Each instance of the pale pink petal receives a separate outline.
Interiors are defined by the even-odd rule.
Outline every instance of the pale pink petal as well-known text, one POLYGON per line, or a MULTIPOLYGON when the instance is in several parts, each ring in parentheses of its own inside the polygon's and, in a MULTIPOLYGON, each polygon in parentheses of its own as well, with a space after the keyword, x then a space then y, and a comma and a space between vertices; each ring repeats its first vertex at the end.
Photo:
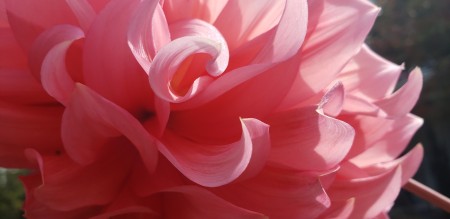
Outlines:
POLYGON ((134 114, 137 114, 152 107, 153 95, 147 80, 147 75, 136 60, 131 51, 128 45, 128 37, 129 25, 135 13, 140 1, 136 0, 127 1, 117 0, 112 0, 99 14, 92 25, 90 30, 86 35, 83 53, 83 73, 85 84, 106 98, 110 100, 134 114))
POLYGON ((336 79, 336 76, 353 56, 358 53, 380 9, 370 3, 369 1, 359 0, 346 1, 342 0, 328 0, 324 1, 312 1, 308 6, 308 31, 302 47, 296 57, 297 61, 300 65, 297 78, 295 79, 291 89, 279 109, 283 109, 290 107, 303 100, 312 96, 336 79))
POLYGON ((376 163, 391 161, 401 154, 415 133, 423 123, 423 119, 408 113, 405 117, 399 118, 394 121, 387 121, 375 131, 377 130, 385 133, 381 137, 373 132, 367 132, 373 134, 370 136, 364 135, 365 143, 369 147, 363 152, 350 160, 354 163, 361 167, 370 165, 376 163))
POLYGON ((31 71, 35 77, 40 79, 41 74, 42 63, 46 56, 49 51, 55 46, 60 43, 68 41, 72 41, 83 37, 84 35, 83 31, 76 26, 68 25, 58 25, 48 29, 40 35, 33 44, 30 51, 29 60, 29 64, 31 71))
POLYGON ((356 95, 352 93, 346 93, 343 108, 342 114, 347 115, 356 114, 360 115, 375 116, 386 118, 387 116, 385 112, 383 111, 376 105, 369 100, 367 98, 356 95))
POLYGON ((337 82, 325 93, 320 102, 318 108, 322 110, 322 113, 328 116, 333 117, 339 115, 342 109, 344 101, 344 88, 341 82, 337 82))
POLYGON ((170 24, 181 20, 197 18, 203 20, 212 24, 217 18, 225 6, 229 1, 227 0, 203 1, 196 1, 174 0, 165 0, 163 6, 164 11, 170 24))
POLYGON ((208 64, 206 67, 207 72, 214 76, 218 76, 225 71, 225 69, 227 66, 229 58, 229 52, 227 43, 220 32, 213 26, 201 20, 196 19, 194 20, 189 20, 177 22, 170 25, 170 30, 172 39, 176 39, 185 36, 199 36, 207 38, 219 43, 220 45, 220 52, 212 64, 208 64))
POLYGON ((263 214, 242 208, 224 200, 215 195, 203 188, 195 186, 185 186, 181 187, 174 187, 161 192, 160 196, 163 203, 164 209, 162 209, 161 216, 168 219, 177 219, 182 218, 189 219, 208 218, 227 219, 231 218, 248 219, 265 219, 268 217, 263 214))
MULTIPOLYGON (((347 178, 344 176, 338 177, 331 188, 326 192, 329 194, 333 204, 345 201, 349 198, 355 197, 355 206, 351 216, 348 218, 373 218, 391 207, 401 188, 407 179, 411 178, 416 171, 422 159, 423 153, 423 148, 419 146, 414 149, 402 158, 385 164, 376 165, 372 167, 363 170, 368 174, 365 176, 347 178)), ((346 168, 345 164, 342 168, 346 168)))
POLYGON ((298 108, 278 113, 271 115, 268 122, 271 127, 271 131, 272 149, 270 155, 269 160, 279 165, 285 166, 299 170, 326 170, 332 168, 340 163, 346 156, 352 145, 355 134, 354 129, 348 124, 340 120, 328 116, 322 113, 329 111, 333 114, 338 111, 342 103, 343 89, 340 83, 327 93, 322 100, 317 110, 313 107, 298 108))
POLYGON ((29 165, 25 158, 24 152, 25 148, 31 147, 41 151, 49 151, 54 152, 60 149, 62 146, 60 135, 60 121, 63 108, 59 106, 26 106, 16 105, 0 102, 0 157, 3 157, 0 161, 0 166, 14 168, 29 167, 29 165))
POLYGON ((91 24, 94 20, 96 15, 96 13, 93 8, 89 3, 88 0, 66 0, 66 1, 68 5, 71 9, 78 20, 80 25, 84 31, 88 31, 91 24))
POLYGON ((392 118, 399 117, 404 115, 411 111, 418 99, 422 88, 423 81, 423 77, 421 72, 419 68, 415 68, 410 74, 407 82, 401 88, 391 95, 374 103, 377 105, 384 111, 385 111, 388 116, 392 118))
POLYGON ((20 1, 12 0, 5 0, 6 9, 10 25, 15 34, 16 38, 22 47, 28 52, 35 39, 46 29, 59 24, 78 25, 78 21, 65 1, 57 0, 41 0, 43 1, 27 0, 20 1))
POLYGON ((338 78, 344 85, 347 92, 374 100, 381 99, 392 93, 394 89, 403 67, 390 62, 379 56, 368 48, 367 45, 363 45, 359 53, 354 56, 352 60, 348 63, 338 76, 338 78))
POLYGON ((213 192, 228 201, 244 208, 267 215, 268 218, 281 219, 314 218, 321 214, 324 210, 330 206, 330 201, 321 184, 317 175, 305 172, 301 172, 290 169, 276 168, 268 164, 263 171, 256 177, 243 182, 229 185, 212 189, 213 192))
POLYGON ((248 174, 253 175, 253 171, 258 171, 264 163, 257 162, 261 159, 265 159, 267 155, 261 151, 267 151, 270 146, 268 127, 267 125, 255 119, 241 119, 242 134, 240 139, 232 143, 220 145, 202 144, 174 134, 167 131, 163 137, 163 144, 159 144, 159 149, 172 164, 188 178, 193 181, 201 185, 209 187, 215 187, 227 184, 235 180, 248 168, 254 169, 248 174))
MULTIPOLYGON (((285 0, 281 1, 272 1, 268 0, 258 1, 251 1, 239 0, 237 1, 228 1, 227 3, 214 23, 214 26, 216 26, 224 36, 230 46, 230 50, 234 50, 244 43, 270 30, 278 24, 286 6, 287 5, 285 0)), ((306 14, 298 15, 299 16, 303 16, 306 14)), ((302 21, 306 23, 306 20, 302 21)))
POLYGON ((212 60, 207 63, 206 70, 212 75, 218 75, 225 69, 228 63, 228 60, 219 60, 218 58, 223 51, 222 51, 220 43, 205 37, 195 36, 188 36, 179 38, 171 42, 162 48, 155 57, 151 66, 149 73, 149 79, 150 85, 157 96, 169 102, 182 102, 189 99, 204 88, 211 80, 210 76, 206 75, 198 78, 193 82, 186 94, 179 95, 170 88, 170 82, 180 66, 185 59, 192 55, 200 53, 206 53, 211 56, 212 60))
POLYGON ((48 94, 52 96, 62 104, 67 105, 71 95, 71 93, 74 88, 74 81, 71 77, 66 68, 66 54, 73 41, 79 38, 83 37, 83 35, 77 35, 76 38, 70 39, 59 43, 49 50, 45 58, 42 63, 41 72, 41 82, 44 88, 48 94))
POLYGON ((158 154, 155 145, 156 141, 143 127, 140 122, 125 110, 100 96, 93 91, 81 84, 76 84, 71 101, 64 112, 62 124, 62 138, 66 149, 69 155, 77 162, 84 164, 88 164, 94 162, 99 155, 104 143, 115 137, 125 136, 136 148, 149 171, 153 171, 156 166, 158 154))
POLYGON ((140 3, 137 10, 132 18, 128 32, 128 44, 134 56, 144 70, 148 73, 152 60, 161 47, 170 42, 170 35, 168 25, 163 12, 157 0, 145 0, 140 3))
POLYGON ((90 165, 82 166, 76 163, 67 156, 64 152, 49 154, 41 154, 32 149, 28 149, 26 152, 29 159, 35 161, 39 166, 42 178, 42 185, 35 189, 33 193, 36 200, 55 210, 66 211, 88 206, 106 204, 113 200, 119 192, 131 166, 135 154, 129 152, 128 148, 118 144, 113 146, 117 153, 102 154, 100 158, 90 165))
MULTIPOLYGON (((405 148, 413 135, 421 125, 423 121, 419 118, 412 115, 407 115, 394 120, 385 118, 363 115, 344 115, 339 118, 344 120, 354 127, 356 132, 354 143, 346 159, 350 159, 360 154, 363 157, 373 161, 385 161, 397 157, 405 148), (369 151, 364 155, 360 153, 365 153, 368 149, 369 151), (369 148, 374 147, 373 150, 369 148), (380 156, 379 159, 375 157, 380 156)), ((368 163, 362 162, 361 166, 368 163)))
POLYGON ((347 201, 338 203, 332 203, 332 205, 318 218, 325 219, 338 219, 349 218, 353 210, 355 201, 355 198, 349 198, 347 201))

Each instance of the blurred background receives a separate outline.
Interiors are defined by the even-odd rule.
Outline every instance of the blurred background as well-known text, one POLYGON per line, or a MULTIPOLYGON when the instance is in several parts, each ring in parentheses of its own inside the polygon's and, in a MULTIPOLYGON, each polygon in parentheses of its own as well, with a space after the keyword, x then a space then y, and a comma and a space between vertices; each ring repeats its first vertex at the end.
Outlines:
MULTIPOLYGON (((382 10, 369 37, 367 42, 373 50, 395 63, 399 64, 404 62, 406 67, 399 84, 403 83, 412 69, 417 66, 421 67, 424 74, 424 86, 420 99, 412 113, 424 118, 424 124, 412 141, 410 147, 422 141, 425 151, 425 157, 419 170, 414 178, 445 195, 450 197, 450 0, 374 0, 375 4, 381 6, 382 10)), ((393 219, 421 219, 428 218, 439 219, 450 218, 450 214, 447 214, 403 190, 390 214, 393 219)))
MULTIPOLYGON (((450 48, 450 0, 373 0, 377 5, 382 6, 382 10, 367 41, 371 48, 378 53, 397 64, 404 63, 406 67, 399 84, 403 83, 410 71, 416 66, 420 66, 424 74, 425 82, 421 97, 412 113, 424 118, 425 122, 412 141, 411 146, 421 141, 425 149, 425 158, 415 178, 446 196, 450 196, 450 48)), ((20 219, 22 214, 20 210, 24 196, 21 184, 17 177, 21 172, 16 170, 8 171, 0 169, 0 219, 20 219)), ((392 219, 441 219, 450 218, 450 215, 432 206, 407 192, 402 191, 390 214, 392 219)))

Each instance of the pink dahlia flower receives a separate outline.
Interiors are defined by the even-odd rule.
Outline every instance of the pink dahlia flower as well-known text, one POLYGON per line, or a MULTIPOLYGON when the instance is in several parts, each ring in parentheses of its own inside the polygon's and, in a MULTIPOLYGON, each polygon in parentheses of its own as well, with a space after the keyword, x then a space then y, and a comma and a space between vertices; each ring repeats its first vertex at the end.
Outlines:
POLYGON ((422 123, 421 119, 409 113, 418 98, 422 82, 421 70, 415 69, 403 87, 394 92, 394 87, 402 67, 382 59, 364 45, 364 40, 380 9, 365 0, 223 0, 219 1, 147 0, 0 0, 0 166, 30 169, 30 174, 21 178, 26 189, 25 214, 27 218, 96 218, 294 218, 384 218, 401 188, 417 169, 422 157, 422 147, 418 146, 404 156, 399 158, 410 138, 422 123))

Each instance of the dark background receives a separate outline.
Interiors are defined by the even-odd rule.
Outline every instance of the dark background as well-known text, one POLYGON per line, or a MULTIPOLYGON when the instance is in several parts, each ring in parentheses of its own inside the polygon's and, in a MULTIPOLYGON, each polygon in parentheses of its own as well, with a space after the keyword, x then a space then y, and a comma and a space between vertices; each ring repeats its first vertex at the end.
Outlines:
MULTIPOLYGON (((399 84, 405 80, 409 72, 416 66, 420 66, 424 74, 425 82, 421 97, 412 113, 424 118, 425 122, 412 141, 411 145, 422 142, 425 149, 425 158, 415 178, 419 181, 433 188, 446 196, 450 196, 450 112, 450 63, 450 0, 373 0, 376 4, 382 7, 382 11, 367 41, 371 48, 388 59, 398 64, 405 62, 406 67, 399 84)), ((17 177, 20 171, 5 171, 0 169, 0 219, 19 219, 21 214, 20 209, 24 195, 17 177)), ((450 218, 450 214, 447 214, 403 190, 390 214, 393 219, 439 219, 450 218)))
MULTIPOLYGON (((416 66, 420 66, 424 74, 424 87, 420 98, 412 113, 424 118, 425 122, 412 141, 411 146, 419 142, 423 143, 425 150, 425 155, 422 165, 414 178, 445 195, 450 197, 450 81, 450 0, 375 0, 376 4, 382 7, 382 12, 378 18, 367 42, 373 50, 390 60, 399 64, 404 62, 406 66, 405 71, 402 75, 400 84, 406 79, 409 72, 416 66)), ((433 219, 450 218, 450 215, 424 202, 408 192, 402 191, 400 196, 390 214, 393 219, 421 219, 428 218, 433 219)))

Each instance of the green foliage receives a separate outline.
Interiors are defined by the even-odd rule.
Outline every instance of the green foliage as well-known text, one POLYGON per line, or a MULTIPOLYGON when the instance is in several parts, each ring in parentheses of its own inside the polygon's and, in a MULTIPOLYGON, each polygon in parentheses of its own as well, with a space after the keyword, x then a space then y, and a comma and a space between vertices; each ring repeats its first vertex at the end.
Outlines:
POLYGON ((22 205, 24 198, 24 192, 20 181, 18 176, 24 173, 23 171, 15 170, 10 170, 0 169, 0 218, 5 219, 17 219, 22 218, 23 211, 21 211, 22 205))

